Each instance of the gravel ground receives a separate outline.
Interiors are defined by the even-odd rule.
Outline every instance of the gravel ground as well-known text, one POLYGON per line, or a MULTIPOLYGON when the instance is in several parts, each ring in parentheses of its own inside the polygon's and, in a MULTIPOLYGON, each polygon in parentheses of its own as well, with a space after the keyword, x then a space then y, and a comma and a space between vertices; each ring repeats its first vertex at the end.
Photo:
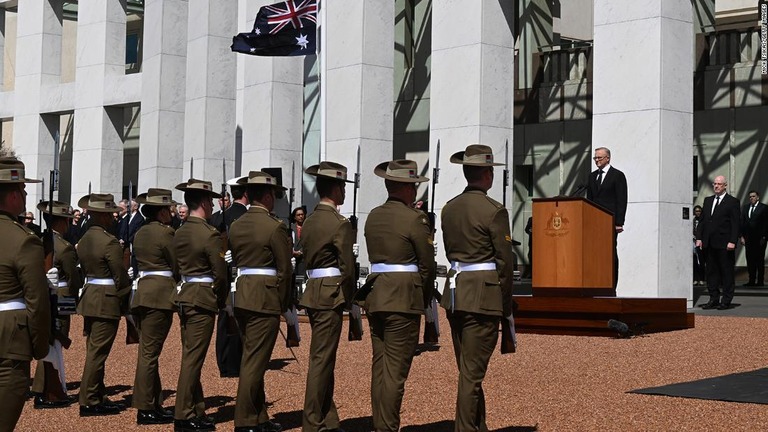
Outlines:
MULTIPOLYGON (((753 370, 766 366, 768 319, 697 316, 695 329, 624 339, 519 334, 518 353, 501 356, 496 348, 484 385, 489 427, 496 431, 749 431, 768 430, 768 409, 763 405, 629 394, 629 390, 753 370)), ((443 345, 421 352, 414 360, 403 403, 402 430, 408 432, 452 432, 456 383, 456 373, 447 323, 443 315, 441 323, 443 345)), ((370 431, 370 400, 369 391, 371 346, 367 330, 363 342, 347 342, 345 326, 337 365, 335 398, 344 428, 349 432, 370 431)), ((272 369, 267 373, 267 397, 273 404, 269 413, 289 431, 300 431, 310 332, 309 323, 301 323, 302 345, 295 349, 297 363, 280 339, 273 353, 272 369)), ((79 418, 77 404, 59 410, 33 410, 31 400, 26 403, 17 431, 139 431, 172 430, 171 426, 136 426, 135 421, 136 410, 129 409, 118 416, 79 418)), ((203 372, 203 385, 209 414, 216 418, 219 430, 232 430, 237 379, 219 378, 212 344, 203 372)), ((123 345, 125 328, 123 324, 107 364, 106 384, 113 400, 130 402, 136 359, 136 345, 123 345)), ((166 395, 165 405, 172 408, 180 358, 180 344, 177 320, 161 357, 161 372, 166 395)), ((76 394, 84 359, 84 338, 78 336, 83 320, 73 316, 73 346, 65 355, 71 396, 76 394)))

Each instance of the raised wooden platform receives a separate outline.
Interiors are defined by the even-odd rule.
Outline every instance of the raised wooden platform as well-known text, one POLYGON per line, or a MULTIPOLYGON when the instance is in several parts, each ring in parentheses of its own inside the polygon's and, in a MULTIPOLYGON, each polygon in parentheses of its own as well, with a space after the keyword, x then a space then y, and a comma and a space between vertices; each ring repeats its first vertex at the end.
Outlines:
POLYGON ((549 297, 513 296, 517 306, 514 314, 516 331, 522 333, 552 334, 594 336, 616 336, 617 332, 608 328, 608 320, 613 319, 627 324, 632 331, 647 333, 670 331, 693 328, 695 324, 694 314, 687 312, 687 299, 599 297, 549 297))

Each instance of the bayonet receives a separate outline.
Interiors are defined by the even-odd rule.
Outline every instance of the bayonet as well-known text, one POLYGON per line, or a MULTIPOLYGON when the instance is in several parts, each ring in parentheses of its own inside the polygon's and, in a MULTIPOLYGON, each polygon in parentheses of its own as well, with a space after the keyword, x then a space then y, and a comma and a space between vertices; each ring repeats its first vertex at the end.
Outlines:
POLYGON ((505 142, 505 167, 503 173, 503 205, 506 209, 507 199, 507 192, 509 184, 509 172, 510 174, 509 166, 509 145, 508 138, 505 142))

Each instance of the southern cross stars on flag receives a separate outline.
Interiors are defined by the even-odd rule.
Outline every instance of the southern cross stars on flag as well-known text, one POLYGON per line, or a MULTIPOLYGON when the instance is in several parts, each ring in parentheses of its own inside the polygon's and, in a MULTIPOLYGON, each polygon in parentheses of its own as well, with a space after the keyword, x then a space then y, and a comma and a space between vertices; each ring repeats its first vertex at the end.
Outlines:
POLYGON ((268 56, 290 56, 315 54, 316 46, 317 0, 289 0, 260 8, 255 20, 253 30, 249 33, 241 33, 233 38, 232 51, 253 55, 268 56))

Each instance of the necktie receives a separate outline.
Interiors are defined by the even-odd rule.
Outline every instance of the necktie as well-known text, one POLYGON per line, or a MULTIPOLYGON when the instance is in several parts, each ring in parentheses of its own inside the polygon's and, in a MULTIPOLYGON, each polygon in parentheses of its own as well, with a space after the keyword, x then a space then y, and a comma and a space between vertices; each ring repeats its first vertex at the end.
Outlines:
POLYGON ((713 214, 716 208, 719 204, 720 198, 720 196, 716 196, 716 201, 712 208, 712 214, 713 214))
POLYGON ((597 179, 598 187, 600 187, 602 183, 603 175, 604 171, 601 169, 600 168, 599 173, 597 179))
POLYGON ((755 205, 752 205, 750 208, 749 215, 750 220, 751 218, 755 208, 755 205))

